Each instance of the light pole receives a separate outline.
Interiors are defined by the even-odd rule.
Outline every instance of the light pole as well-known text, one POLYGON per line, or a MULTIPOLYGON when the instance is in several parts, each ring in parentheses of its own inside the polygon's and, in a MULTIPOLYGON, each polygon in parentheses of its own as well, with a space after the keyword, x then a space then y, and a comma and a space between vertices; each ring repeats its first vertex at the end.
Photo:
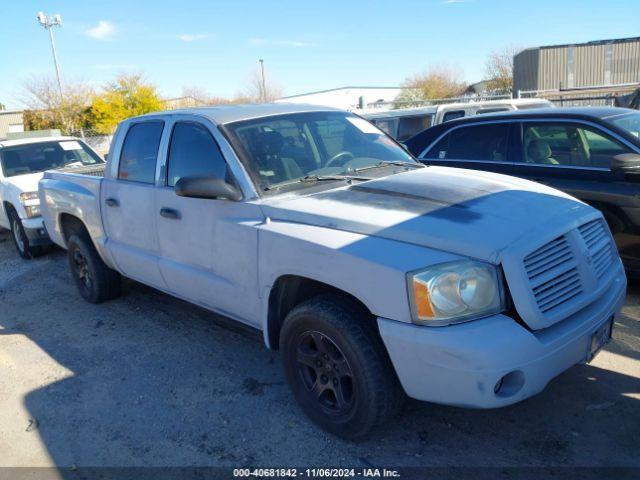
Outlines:
POLYGON ((266 91, 265 75, 264 66, 264 61, 263 59, 259 59, 260 64, 261 68, 261 78, 262 102, 266 104, 266 96, 267 98, 266 91))
POLYGON ((39 12, 37 16, 38 21, 49 33, 57 79, 61 101, 63 97, 63 91, 60 71, 57 58, 55 43, 52 27, 62 27, 62 22, 61 17, 58 13, 52 16, 39 12))

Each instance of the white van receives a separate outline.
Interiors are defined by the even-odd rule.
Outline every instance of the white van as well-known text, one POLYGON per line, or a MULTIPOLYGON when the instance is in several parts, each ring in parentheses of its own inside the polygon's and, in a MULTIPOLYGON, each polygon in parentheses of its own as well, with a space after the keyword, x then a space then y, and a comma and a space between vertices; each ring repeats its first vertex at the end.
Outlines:
POLYGON ((371 112, 361 115, 401 143, 417 133, 432 126, 454 119, 473 115, 513 110, 520 110, 538 108, 548 108, 554 106, 552 102, 542 99, 503 99, 505 100, 475 101, 434 105, 417 108, 390 110, 379 112, 371 112))

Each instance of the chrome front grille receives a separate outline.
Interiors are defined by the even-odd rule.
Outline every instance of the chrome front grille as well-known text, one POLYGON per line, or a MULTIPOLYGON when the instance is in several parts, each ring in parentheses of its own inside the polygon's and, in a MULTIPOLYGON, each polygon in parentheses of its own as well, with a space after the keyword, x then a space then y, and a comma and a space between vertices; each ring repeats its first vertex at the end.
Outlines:
POLYGON ((613 262, 616 254, 607 228, 602 218, 589 222, 552 240, 525 256, 523 264, 538 311, 549 320, 562 314, 564 307, 575 306, 581 297, 598 288, 605 279, 606 274, 613 262))
POLYGON ((611 244, 608 233, 604 225, 602 220, 598 219, 580 226, 579 231, 586 245, 592 260, 597 277, 600 278, 606 273, 607 269, 612 263, 614 258, 611 244))

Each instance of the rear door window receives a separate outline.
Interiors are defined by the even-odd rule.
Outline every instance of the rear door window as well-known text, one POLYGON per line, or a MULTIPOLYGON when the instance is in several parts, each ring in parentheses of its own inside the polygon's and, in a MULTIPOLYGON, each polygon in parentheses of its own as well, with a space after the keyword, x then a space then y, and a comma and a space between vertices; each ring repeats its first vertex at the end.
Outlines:
POLYGON ((445 112, 444 116, 443 117, 443 123, 452 120, 459 118, 461 118, 465 116, 465 111, 463 110, 453 110, 451 111, 445 112))
POLYGON ((164 125, 164 121, 148 121, 134 124, 129 129, 125 138, 120 157, 119 166, 118 179, 128 181, 151 184, 155 183, 155 173, 160 142, 164 125))
POLYGON ((375 119, 370 121, 375 125, 381 130, 388 134, 388 135, 396 139, 396 119, 375 119))
POLYGON ((460 160, 503 162, 507 161, 507 153, 510 127, 508 123, 473 125, 455 129, 440 140, 426 153, 426 158, 460 160))
POLYGON ((431 115, 420 115, 418 116, 408 116, 399 118, 398 134, 397 139, 399 141, 403 141, 424 130, 431 125, 432 117, 431 115))

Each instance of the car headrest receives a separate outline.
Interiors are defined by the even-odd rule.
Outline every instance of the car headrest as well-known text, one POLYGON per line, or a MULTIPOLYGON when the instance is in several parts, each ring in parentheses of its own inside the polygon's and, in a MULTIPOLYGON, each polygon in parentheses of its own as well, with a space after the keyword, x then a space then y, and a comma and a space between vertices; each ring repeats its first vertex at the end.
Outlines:
POLYGON ((527 153, 529 157, 533 160, 546 160, 553 154, 549 145, 546 140, 540 139, 535 139, 530 141, 527 147, 527 153))
POLYGON ((262 156, 271 156, 279 154, 284 144, 284 138, 279 132, 271 130, 260 132, 255 143, 256 154, 262 156))

